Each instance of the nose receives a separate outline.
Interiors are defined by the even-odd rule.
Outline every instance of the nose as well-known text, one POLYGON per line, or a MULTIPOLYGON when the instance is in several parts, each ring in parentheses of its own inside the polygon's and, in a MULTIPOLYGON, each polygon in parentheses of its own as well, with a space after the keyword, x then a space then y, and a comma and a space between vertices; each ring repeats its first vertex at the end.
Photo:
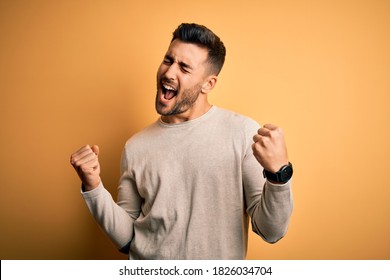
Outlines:
POLYGON ((165 77, 170 80, 175 80, 177 72, 177 67, 175 63, 171 63, 173 64, 169 65, 164 74, 165 77))

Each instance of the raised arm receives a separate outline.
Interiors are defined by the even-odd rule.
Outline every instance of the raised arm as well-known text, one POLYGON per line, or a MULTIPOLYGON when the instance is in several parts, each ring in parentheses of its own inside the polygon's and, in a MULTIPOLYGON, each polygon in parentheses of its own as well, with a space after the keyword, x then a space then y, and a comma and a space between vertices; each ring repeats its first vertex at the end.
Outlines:
POLYGON ((252 224, 252 230, 269 243, 274 243, 281 239, 286 233, 289 223, 293 207, 293 202, 291 190, 291 179, 284 182, 274 182, 263 177, 262 171, 264 169, 271 173, 275 173, 289 163, 283 131, 275 125, 268 124, 258 129, 257 133, 253 138, 252 151, 253 155, 248 155, 244 161, 243 168, 244 189, 247 206, 247 211, 251 218, 252 224))
POLYGON ((119 206, 113 199, 110 193, 104 187, 100 178, 100 165, 98 161, 99 148, 96 145, 91 147, 87 145, 80 149, 71 156, 71 163, 77 172, 82 182, 82 195, 92 215, 101 228, 118 248, 121 252, 128 253, 128 247, 133 237, 134 227, 134 221, 138 218, 140 211, 141 200, 134 183, 129 175, 127 168, 126 159, 122 158, 121 175, 118 192, 118 196, 119 206))

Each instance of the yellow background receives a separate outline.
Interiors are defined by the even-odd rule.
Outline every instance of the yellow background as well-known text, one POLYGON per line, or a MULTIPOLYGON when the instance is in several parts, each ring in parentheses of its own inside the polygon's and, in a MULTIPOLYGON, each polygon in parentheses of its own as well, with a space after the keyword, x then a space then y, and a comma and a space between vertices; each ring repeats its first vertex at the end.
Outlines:
POLYGON ((122 148, 128 138, 157 118, 154 108, 156 70, 170 42, 172 32, 180 22, 196 22, 206 25, 221 37, 227 48, 226 64, 210 100, 213 104, 236 111, 263 123, 274 123, 284 128, 290 156, 295 168, 294 187, 295 206, 288 234, 278 244, 270 245, 250 233, 248 259, 390 259, 389 181, 390 125, 390 2, 377 0, 349 1, 221 1, 13 1, 0 1, 0 189, 0 259, 125 259, 102 233, 91 217, 81 197, 79 180, 69 163, 70 154, 84 144, 99 144, 101 151, 102 179, 115 198, 119 172, 119 161, 122 148))

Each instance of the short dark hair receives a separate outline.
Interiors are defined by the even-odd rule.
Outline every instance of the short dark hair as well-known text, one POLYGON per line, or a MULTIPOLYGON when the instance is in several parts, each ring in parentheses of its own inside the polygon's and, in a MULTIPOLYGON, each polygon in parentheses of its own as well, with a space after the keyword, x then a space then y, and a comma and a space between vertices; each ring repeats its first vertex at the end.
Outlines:
POLYGON ((217 75, 218 75, 221 70, 225 60, 226 52, 225 46, 218 36, 205 26, 193 23, 181 23, 173 33, 173 37, 171 42, 176 39, 188 43, 192 43, 204 47, 208 50, 208 61, 212 67, 212 72, 217 75))

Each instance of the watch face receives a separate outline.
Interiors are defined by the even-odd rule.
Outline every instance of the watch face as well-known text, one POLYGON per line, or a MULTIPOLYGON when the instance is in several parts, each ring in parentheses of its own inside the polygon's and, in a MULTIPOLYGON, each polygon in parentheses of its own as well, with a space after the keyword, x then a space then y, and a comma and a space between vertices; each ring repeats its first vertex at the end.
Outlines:
POLYGON ((281 181, 286 182, 292 177, 293 170, 291 166, 292 165, 288 165, 284 167, 281 171, 281 181))
POLYGON ((282 167, 278 172, 274 173, 268 171, 264 169, 263 172, 264 177, 271 181, 271 182, 284 183, 288 182, 292 176, 293 172, 293 169, 291 163, 289 163, 289 164, 282 167))

